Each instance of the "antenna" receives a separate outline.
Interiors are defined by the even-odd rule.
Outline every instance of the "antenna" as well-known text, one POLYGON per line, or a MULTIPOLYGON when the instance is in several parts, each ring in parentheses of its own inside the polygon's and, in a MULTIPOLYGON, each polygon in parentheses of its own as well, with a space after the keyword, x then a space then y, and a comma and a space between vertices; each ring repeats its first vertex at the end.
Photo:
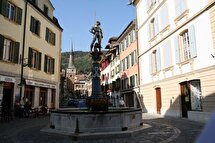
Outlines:
POLYGON ((94 12, 94 21, 93 26, 96 22, 96 9, 94 12))

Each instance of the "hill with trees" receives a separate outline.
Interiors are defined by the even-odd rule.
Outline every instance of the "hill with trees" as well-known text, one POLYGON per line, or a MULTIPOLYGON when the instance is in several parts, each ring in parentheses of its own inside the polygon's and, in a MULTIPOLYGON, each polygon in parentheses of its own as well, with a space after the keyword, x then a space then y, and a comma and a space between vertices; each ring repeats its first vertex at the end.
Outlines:
MULTIPOLYGON (((91 71, 91 64, 92 62, 89 52, 79 51, 74 51, 73 53, 74 63, 73 63, 76 68, 78 74, 89 74, 91 71)), ((64 69, 68 68, 68 67, 70 52, 64 52, 61 54, 62 58, 62 68, 64 69)))

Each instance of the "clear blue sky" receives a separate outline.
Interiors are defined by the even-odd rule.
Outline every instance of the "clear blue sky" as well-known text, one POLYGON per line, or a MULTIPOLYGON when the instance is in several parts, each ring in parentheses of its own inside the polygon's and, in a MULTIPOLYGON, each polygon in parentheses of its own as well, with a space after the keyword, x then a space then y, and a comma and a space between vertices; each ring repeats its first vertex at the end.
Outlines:
POLYGON ((71 40, 74 44, 74 51, 90 51, 90 44, 92 40, 92 35, 89 31, 94 24, 95 23, 95 19, 101 22, 101 27, 103 31, 103 35, 104 37, 102 41, 102 48, 104 49, 108 42, 108 39, 113 36, 119 36, 127 26, 135 17, 135 7, 127 5, 128 0, 50 0, 55 8, 54 15, 58 20, 62 28, 64 29, 62 35, 62 52, 70 51, 71 47, 71 40))

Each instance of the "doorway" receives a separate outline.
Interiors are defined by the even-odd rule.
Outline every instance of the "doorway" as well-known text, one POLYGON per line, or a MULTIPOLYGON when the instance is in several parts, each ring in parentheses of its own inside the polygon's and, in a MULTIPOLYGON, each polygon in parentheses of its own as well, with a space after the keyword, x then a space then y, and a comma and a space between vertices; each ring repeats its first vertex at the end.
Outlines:
POLYGON ((157 112, 159 114, 161 114, 161 109, 162 105, 161 98, 161 88, 157 88, 155 89, 156 91, 156 98, 157 112))
POLYGON ((2 116, 12 116, 12 111, 13 103, 12 105, 13 101, 13 92, 14 84, 12 83, 4 82, 3 90, 3 94, 2 107, 2 116))
POLYGON ((190 109, 191 111, 191 106, 190 91, 190 87, 189 82, 185 81, 187 82, 184 82, 180 83, 181 91, 181 103, 182 113, 182 117, 188 118, 186 117, 188 117, 188 113, 187 113, 190 109))

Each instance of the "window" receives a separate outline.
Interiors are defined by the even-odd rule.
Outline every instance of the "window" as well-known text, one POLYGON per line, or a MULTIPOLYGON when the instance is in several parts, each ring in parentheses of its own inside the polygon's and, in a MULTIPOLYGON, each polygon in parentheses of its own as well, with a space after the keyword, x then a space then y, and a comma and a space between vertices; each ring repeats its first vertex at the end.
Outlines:
POLYGON ((31 16, 30 30, 30 31, 39 36, 40 32, 40 21, 36 20, 35 18, 31 16))
POLYGON ((176 13, 177 18, 179 16, 187 9, 186 6, 186 0, 175 0, 175 9, 176 11, 175 10, 176 13))
POLYGON ((197 56, 196 46, 195 37, 195 32, 194 25, 191 25, 188 29, 184 30, 180 35, 175 37, 175 45, 176 59, 176 63, 180 63, 181 62, 186 61, 197 56))
POLYGON ((50 30, 47 28, 46 29, 46 40, 47 42, 53 44, 51 45, 55 45, 55 36, 56 38, 55 34, 56 33, 54 33, 50 30))
POLYGON ((37 0, 29 0, 35 5, 37 5, 37 0))
POLYGON ((54 74, 54 69, 55 59, 46 55, 45 54, 44 68, 44 72, 52 74, 54 74))
POLYGON ((136 62, 136 50, 132 52, 131 55, 131 66, 133 66, 136 62))
POLYGON ((149 36, 150 38, 149 40, 151 40, 151 37, 152 38, 156 36, 159 32, 158 21, 158 16, 154 17, 150 22, 149 27, 149 33, 147 33, 151 36, 149 36))
POLYGON ((19 56, 19 44, 20 46, 19 42, 15 42, 11 40, 4 37, 5 36, 0 35, 0 60, 2 60, 15 63, 18 64, 19 56))
POLYGON ((159 1, 157 0, 147 0, 146 2, 147 2, 148 9, 149 11, 152 7, 153 9, 153 6, 159 1))
POLYGON ((192 110, 202 110, 202 103, 201 98, 202 100, 201 87, 200 80, 193 80, 189 81, 190 85, 190 89, 191 107, 192 110))
POLYGON ((10 20, 14 20, 15 18, 15 6, 13 4, 9 3, 8 2, 7 9, 7 16, 10 20))
POLYGON ((29 47, 28 61, 28 65, 31 69, 32 68, 40 70, 41 68, 41 53, 29 47))
POLYGON ((48 8, 45 4, 44 6, 44 12, 47 16, 48 14, 48 8))
POLYGON ((135 87, 137 85, 136 82, 136 75, 132 75, 130 78, 130 87, 135 87))
POLYGON ((15 22, 20 25, 21 25, 22 19, 22 9, 9 2, 6 0, 1 0, 0 3, 1 1, 0 8, 0 14, 1 14, 11 20, 15 22))
POLYGON ((151 69, 150 68, 150 73, 153 73, 151 74, 159 72, 161 69, 161 62, 160 55, 160 51, 159 47, 156 51, 155 49, 150 56, 150 57, 149 61, 150 60, 149 66, 151 69))

